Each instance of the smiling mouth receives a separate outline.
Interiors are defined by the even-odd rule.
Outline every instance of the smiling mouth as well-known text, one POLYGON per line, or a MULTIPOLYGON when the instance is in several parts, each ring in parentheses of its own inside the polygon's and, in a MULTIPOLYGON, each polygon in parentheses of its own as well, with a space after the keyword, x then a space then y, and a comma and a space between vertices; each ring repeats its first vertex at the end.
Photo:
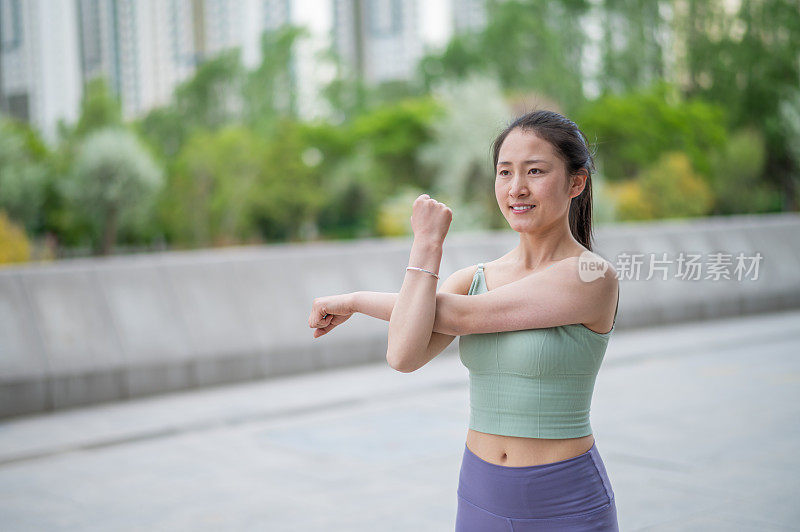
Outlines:
POLYGON ((511 207, 512 212, 517 213, 523 213, 528 212, 534 209, 535 205, 531 205, 523 208, 519 208, 511 207))

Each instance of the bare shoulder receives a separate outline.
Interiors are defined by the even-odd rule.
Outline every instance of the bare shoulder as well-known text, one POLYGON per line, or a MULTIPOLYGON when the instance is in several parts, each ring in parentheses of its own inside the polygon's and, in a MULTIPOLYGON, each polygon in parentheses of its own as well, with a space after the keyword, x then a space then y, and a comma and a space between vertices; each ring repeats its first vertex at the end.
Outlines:
POLYGON ((618 286, 618 278, 616 270, 611 262, 596 253, 586 251, 579 256, 570 257, 561 261, 559 265, 553 268, 555 275, 572 282, 577 286, 587 288, 591 287, 592 292, 615 297, 618 286))
POLYGON ((438 291, 462 295, 467 295, 477 268, 478 264, 459 269, 446 278, 440 287, 438 291))

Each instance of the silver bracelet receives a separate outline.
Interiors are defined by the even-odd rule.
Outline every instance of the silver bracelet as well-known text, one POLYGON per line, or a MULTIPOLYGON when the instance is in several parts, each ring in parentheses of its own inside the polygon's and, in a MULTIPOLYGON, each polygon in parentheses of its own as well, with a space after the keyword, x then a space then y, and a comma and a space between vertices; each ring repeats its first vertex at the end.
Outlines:
POLYGON ((407 270, 417 270, 425 272, 430 274, 439 279, 439 277, 436 273, 432 272, 431 271, 416 267, 409 266, 408 265, 407 270))

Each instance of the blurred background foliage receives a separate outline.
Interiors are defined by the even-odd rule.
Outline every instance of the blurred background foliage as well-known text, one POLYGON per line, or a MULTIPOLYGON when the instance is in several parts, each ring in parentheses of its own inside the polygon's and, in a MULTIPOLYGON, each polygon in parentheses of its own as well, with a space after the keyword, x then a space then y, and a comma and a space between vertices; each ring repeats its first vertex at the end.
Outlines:
POLYGON ((722 0, 489 0, 487 26, 479 32, 455 34, 446 46, 421 58, 415 78, 372 86, 350 75, 331 52, 325 59, 339 74, 323 91, 331 111, 328 119, 305 123, 298 116, 291 70, 292 53, 309 32, 289 26, 262 36, 263 63, 252 70, 244 69, 238 49, 208 59, 174 92, 171 102, 128 124, 121 119, 120 104, 102 78, 86 85, 79 121, 61 125, 57 145, 48 147, 30 127, 0 117, 0 262, 143 250, 410 234, 411 202, 424 191, 454 207, 453 230, 506 227, 494 199, 490 143, 512 116, 537 108, 554 109, 577 121, 597 150, 598 173, 593 177, 596 223, 798 210, 800 171, 800 14, 796 0, 726 2, 722 0), (600 46, 591 58, 581 57, 587 38, 575 21, 591 11, 602 18, 600 46), (590 83, 582 74, 590 60, 597 74, 590 83))

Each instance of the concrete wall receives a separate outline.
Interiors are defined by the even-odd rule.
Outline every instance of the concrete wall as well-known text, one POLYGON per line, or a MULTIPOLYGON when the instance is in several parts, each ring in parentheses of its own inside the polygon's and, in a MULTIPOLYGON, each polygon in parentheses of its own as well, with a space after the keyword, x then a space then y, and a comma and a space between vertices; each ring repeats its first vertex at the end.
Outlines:
MULTIPOLYGON (((0 269, 0 418, 204 386, 297 373, 385 359, 387 322, 360 315, 353 316, 348 323, 317 340, 306 323, 312 300, 318 296, 362 290, 397 292, 405 274, 411 239, 406 238, 282 245, 74 260, 0 269)), ((595 251, 617 265, 621 253, 664 253, 673 261, 680 252, 715 253, 762 255, 757 280, 693 281, 674 279, 674 263, 668 280, 637 278, 622 277, 617 329, 800 307, 800 215, 741 216, 639 224, 618 224, 597 229, 595 251)), ((441 278, 461 267, 495 259, 517 245, 518 235, 508 230, 500 232, 451 234, 446 239, 441 278)))

